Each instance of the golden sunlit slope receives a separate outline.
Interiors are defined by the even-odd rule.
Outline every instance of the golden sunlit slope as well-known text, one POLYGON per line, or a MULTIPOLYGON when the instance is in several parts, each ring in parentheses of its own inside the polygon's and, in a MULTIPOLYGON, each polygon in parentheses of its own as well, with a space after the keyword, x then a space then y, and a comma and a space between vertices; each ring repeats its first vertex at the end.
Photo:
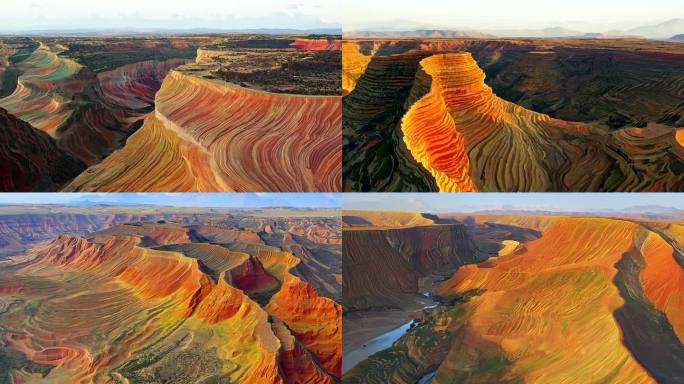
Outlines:
POLYGON ((674 45, 659 46, 647 43, 611 41, 603 43, 614 50, 597 48, 601 43, 580 41, 439 39, 424 41, 407 39, 394 41, 354 40, 343 44, 344 120, 343 189, 350 191, 676 191, 684 188, 681 167, 684 162, 684 150, 676 136, 680 114, 676 95, 681 95, 682 69, 675 64, 682 58, 681 49, 674 45), (591 76, 574 76, 582 71, 591 72, 591 76), (597 61, 588 70, 583 63, 597 61), (622 72, 611 73, 613 66, 622 72), (663 70, 648 69, 652 65, 663 70))
POLYGON ((66 189, 76 191, 111 191, 116 190, 139 191, 336 191, 340 189, 341 178, 340 149, 341 99, 333 96, 308 96, 276 94, 251 90, 219 81, 204 79, 177 71, 172 71, 164 82, 156 98, 156 111, 145 122, 142 128, 129 139, 125 148, 113 154, 102 163, 89 169, 66 189))
POLYGON ((367 66, 371 59, 371 57, 363 54, 360 50, 358 45, 345 42, 342 45, 342 83, 343 95, 349 94, 355 87, 358 80, 365 71, 367 66))
POLYGON ((115 152, 99 164, 91 167, 73 180, 64 190, 69 191, 188 191, 230 191, 221 182, 212 171, 210 154, 203 148, 166 127, 155 115, 151 114, 145 120, 143 126, 130 137, 125 147, 115 152))
MULTIPOLYGON (((171 382, 307 383, 334 383, 341 363, 341 308, 332 300, 321 297, 309 284, 287 272, 300 261, 289 252, 238 252, 216 244, 200 243, 191 228, 165 222, 117 226, 84 237, 62 236, 8 262, 0 270, 0 355, 10 369, 0 373, 0 379, 23 383, 44 382, 74 383, 171 382), (265 281, 272 292, 267 306, 251 296, 265 281)), ((258 242, 251 247, 262 248, 258 242)))
POLYGON ((464 266, 438 288, 438 293, 445 296, 474 295, 461 306, 464 318, 442 325, 451 332, 453 341, 449 353, 439 367, 433 383, 445 383, 457 377, 469 377, 472 382, 485 382, 494 380, 536 382, 578 382, 597 381, 615 383, 641 383, 684 379, 680 375, 684 367, 682 342, 671 329, 679 322, 677 311, 681 311, 681 293, 675 281, 653 272, 667 265, 677 268, 672 271, 680 275, 681 266, 673 265, 672 248, 657 234, 636 223, 612 219, 576 218, 558 218, 554 224, 545 229, 540 239, 526 243, 523 249, 481 264, 464 266), (665 309, 664 302, 669 302, 671 307, 665 309), (655 283, 660 278, 657 290, 655 283))

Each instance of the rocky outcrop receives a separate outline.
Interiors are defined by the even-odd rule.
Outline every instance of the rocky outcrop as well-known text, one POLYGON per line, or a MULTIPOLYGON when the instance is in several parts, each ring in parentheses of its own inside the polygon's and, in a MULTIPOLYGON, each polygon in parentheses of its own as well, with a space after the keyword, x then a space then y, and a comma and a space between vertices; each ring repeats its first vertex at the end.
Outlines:
POLYGON ((271 314, 282 320, 303 345, 312 351, 325 369, 338 379, 341 375, 342 355, 342 311, 341 306, 330 299, 319 296, 312 286, 287 272, 281 288, 271 299, 265 309, 271 314))
MULTIPOLYGON (((77 383, 164 380, 263 383, 333 383, 338 381, 341 362, 341 309, 339 304, 320 296, 312 286, 287 271, 300 262, 293 254, 263 245, 259 238, 237 236, 240 229, 230 226, 183 225, 157 220, 152 223, 136 223, 116 226, 81 237, 64 235, 4 262, 0 272, 0 322, 8 327, 0 330, 0 337, 10 369, 1 376, 23 382, 41 380, 77 383), (234 251, 223 245, 206 243, 199 230, 208 235, 221 233, 220 228, 231 232, 232 239, 249 253, 234 251), (265 290, 279 290, 272 297, 257 296, 265 290), (29 363, 42 367, 40 372, 27 369, 29 363)), ((94 219, 93 227, 99 226, 103 219, 94 219)))

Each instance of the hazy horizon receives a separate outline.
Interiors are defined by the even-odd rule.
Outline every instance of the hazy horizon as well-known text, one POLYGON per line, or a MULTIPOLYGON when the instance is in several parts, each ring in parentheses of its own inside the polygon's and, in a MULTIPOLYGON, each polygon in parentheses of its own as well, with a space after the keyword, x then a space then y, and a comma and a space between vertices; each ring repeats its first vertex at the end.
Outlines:
POLYGON ((391 31, 419 29, 443 29, 484 31, 488 30, 539 29, 559 27, 578 30, 584 33, 596 32, 600 33, 616 30, 624 30, 656 24, 677 18, 684 18, 684 9, 677 0, 664 0, 625 2, 614 0, 606 0, 599 2, 588 0, 579 0, 572 2, 557 0, 546 1, 524 0, 513 2, 502 0, 492 0, 479 2, 457 3, 446 0, 426 0, 417 5, 410 3, 397 4, 390 0, 376 0, 372 2, 357 0, 347 0, 343 9, 342 20, 344 31, 371 30, 386 30, 391 31))
POLYGON ((175 0, 153 0, 149 1, 121 0, 114 2, 94 2, 87 0, 72 0, 68 2, 53 0, 6 0, 0 14, 0 33, 16 33, 36 31, 86 30, 99 31, 138 29, 145 30, 181 30, 204 29, 228 30, 271 29, 296 29, 300 30, 331 29, 341 28, 339 7, 336 2, 324 0, 265 0, 237 1, 205 0, 200 3, 175 0))
POLYGON ((608 210, 627 210, 632 208, 649 206, 673 209, 677 206, 684 207, 684 197, 677 193, 474 193, 403 193, 399 194, 389 193, 353 193, 342 195, 342 209, 347 210, 401 211, 416 211, 428 213, 438 213, 461 212, 466 213, 482 211, 541 211, 569 213, 608 210))
POLYGON ((145 205, 195 208, 277 208, 281 207, 294 208, 341 208, 340 194, 336 193, 48 193, 2 193, 0 197, 0 207, 4 205, 46 205, 87 206, 99 204, 103 205, 124 206, 145 205))

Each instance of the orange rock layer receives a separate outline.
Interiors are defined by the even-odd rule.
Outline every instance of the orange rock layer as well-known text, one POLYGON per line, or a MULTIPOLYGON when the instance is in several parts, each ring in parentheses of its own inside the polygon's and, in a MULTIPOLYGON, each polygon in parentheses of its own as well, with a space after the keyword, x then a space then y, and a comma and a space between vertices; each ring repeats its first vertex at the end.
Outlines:
MULTIPOLYGON (((501 356, 509 362, 507 370, 511 376, 527 382, 594 381, 644 383, 654 382, 623 342, 621 330, 614 313, 625 304, 613 280, 617 272, 615 266, 639 244, 642 231, 637 223, 609 219, 559 218, 544 231, 541 238, 527 243, 518 251, 478 265, 463 266, 437 290, 441 295, 462 294, 474 290, 480 290, 479 294, 468 301, 463 308, 470 318, 459 328, 455 324, 456 342, 435 378, 439 383, 456 372, 467 372, 469 364, 493 354, 501 356)), ((644 245, 644 252, 657 252, 652 250, 648 240, 644 245)), ((485 372, 480 372, 477 377, 493 379, 485 372)))
POLYGON ((343 96, 351 93, 354 89, 359 78, 362 76, 371 60, 371 56, 364 55, 360 50, 358 45, 356 44, 345 42, 342 46, 342 82, 343 96))
POLYGON ((129 139, 124 149, 113 154, 102 163, 90 168, 66 189, 75 191, 339 191, 341 187, 341 101, 340 97, 284 95, 255 91, 221 82, 203 79, 173 71, 166 78, 156 100, 156 112, 146 120, 145 125, 129 139))
POLYGON ((318 295, 312 286, 287 272, 279 293, 273 296, 266 309, 271 314, 281 319, 304 345, 313 352, 326 370, 337 377, 341 377, 342 351, 341 345, 342 341, 342 317, 341 306, 332 300, 318 295))
POLYGON ((327 51, 340 50, 342 45, 342 41, 338 39, 298 39, 290 45, 295 48, 299 50, 308 51, 327 51))
MULTIPOLYGON (((609 191, 678 190, 682 177, 667 166, 654 166, 675 161, 663 153, 671 150, 676 158, 683 154, 676 130, 652 123, 646 128, 629 128, 607 133, 587 123, 576 123, 552 118, 498 98, 485 83, 485 76, 469 52, 452 52, 432 55, 421 59, 413 90, 424 84, 430 84, 430 92, 411 105, 401 122, 403 139, 412 157, 430 173, 440 191, 587 191, 604 190, 609 191), (651 155, 652 160, 644 160, 651 155)), ((422 49, 441 49, 439 45, 420 48, 422 49)), ((410 51, 401 57, 409 57, 410 51)))
MULTIPOLYGON (((288 252, 264 252, 248 259, 247 254, 236 252, 219 252, 222 257, 236 260, 216 260, 215 246, 204 244, 196 250, 191 248, 196 244, 172 244, 184 253, 140 247, 154 235, 160 242, 172 240, 161 233, 176 234, 169 225, 160 225, 156 231, 148 226, 125 225, 94 234, 93 238, 63 236, 28 255, 8 274, 0 270, 0 294, 3 300, 19 296, 34 303, 30 321, 24 321, 27 314, 22 310, 3 315, 3 324, 12 324, 11 330, 3 328, 0 337, 7 346, 24 354, 30 361, 50 366, 51 370, 41 380, 73 383, 114 382, 123 378, 116 370, 133 357, 145 357, 148 350, 161 346, 168 353, 203 350, 202 361, 216 361, 221 378, 231 382, 272 383, 335 383, 329 372, 338 376, 341 356, 341 313, 339 305, 318 295, 308 284, 289 274, 287 270, 298 263, 298 259, 288 252), (272 298, 269 313, 237 287, 224 275, 233 271, 244 280, 260 282, 265 275, 273 283, 273 272, 285 280, 279 293, 272 298), (203 270, 209 265, 223 269, 215 283, 203 270), (175 338, 184 338, 184 342, 163 344, 175 338), (261 256, 269 271, 261 268, 261 256)), ((33 382, 38 378, 18 369, 12 372, 15 382, 33 382)))
POLYGON ((455 107, 482 109, 482 113, 495 113, 498 109, 489 89, 483 86, 484 74, 467 53, 462 55, 436 55, 421 61, 422 69, 433 78, 430 92, 413 105, 404 117, 402 125, 405 144, 416 160, 432 173, 441 191, 450 192, 473 192, 477 189, 470 177, 470 164, 465 147, 464 140, 450 114, 450 109, 455 107))

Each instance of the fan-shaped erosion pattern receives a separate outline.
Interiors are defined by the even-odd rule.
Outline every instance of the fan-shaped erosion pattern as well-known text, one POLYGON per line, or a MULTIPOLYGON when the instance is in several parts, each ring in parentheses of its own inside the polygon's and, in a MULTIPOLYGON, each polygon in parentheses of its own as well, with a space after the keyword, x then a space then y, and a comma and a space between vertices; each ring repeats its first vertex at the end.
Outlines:
MULTIPOLYGON (((105 229, 79 235, 66 234, 32 245, 31 249, 0 260, 0 355, 7 370, 0 372, 0 380, 25 383, 52 382, 86 383, 99 382, 171 382, 310 383, 336 383, 341 375, 341 306, 333 300, 319 295, 312 285, 292 273, 300 259, 293 254, 252 236, 260 228, 240 229, 236 223, 259 221, 246 214, 219 214, 206 212, 187 218, 195 224, 183 225, 171 219, 173 214, 149 215, 150 221, 136 221, 134 216, 128 216, 133 222, 117 225, 118 217, 90 217, 92 225, 110 225, 105 229), (216 235, 224 231, 231 235, 232 241, 208 243, 204 236, 216 235)), ((22 225, 13 217, 1 217, 1 221, 14 232, 29 235, 38 222, 29 220, 22 225)), ((312 225, 334 225, 334 219, 319 217, 290 219, 305 230, 312 225)), ((176 211, 178 221, 186 220, 186 214, 176 211)), ((274 234, 286 235, 286 231, 275 229, 274 234)), ((83 223, 74 226, 74 230, 87 226, 83 223)))
MULTIPOLYGON (((600 52, 594 45, 602 43, 452 39, 429 41, 346 41, 343 46, 343 87, 346 94, 343 101, 344 163, 344 190, 352 191, 678 191, 684 188, 684 149, 679 142, 677 112, 668 112, 680 108, 673 95, 681 95, 682 70, 674 66, 677 57, 684 57, 677 46, 656 46, 635 42, 636 48, 628 41, 604 43, 612 50, 600 52), (621 57, 614 69, 619 72, 609 79, 597 75, 596 82, 613 94, 621 90, 626 94, 600 99, 601 107, 588 113, 571 98, 558 100, 554 110, 539 100, 540 94, 553 87, 547 76, 562 82, 586 82, 566 70, 582 64, 567 56, 569 50, 603 59, 606 54, 621 57), (672 83, 664 88, 655 87, 646 79, 638 79, 638 64, 653 62, 672 83), (638 104, 654 91, 662 104, 638 104), (507 82, 515 76, 530 79, 525 83, 515 82, 515 92, 507 82), (628 120, 625 110, 644 116, 628 120), (625 117, 625 123, 617 126, 615 114, 625 117), (526 59, 524 68, 510 58, 526 59), (577 117, 577 121, 551 117, 577 117), (531 109, 528 105, 528 94, 534 101, 531 109), (501 92, 505 99, 496 95, 492 88, 501 92), (526 57, 537 54, 537 62, 526 57)), ((641 75, 652 80, 656 75, 643 68, 641 75)), ((598 96, 586 95, 587 100, 598 96)))

